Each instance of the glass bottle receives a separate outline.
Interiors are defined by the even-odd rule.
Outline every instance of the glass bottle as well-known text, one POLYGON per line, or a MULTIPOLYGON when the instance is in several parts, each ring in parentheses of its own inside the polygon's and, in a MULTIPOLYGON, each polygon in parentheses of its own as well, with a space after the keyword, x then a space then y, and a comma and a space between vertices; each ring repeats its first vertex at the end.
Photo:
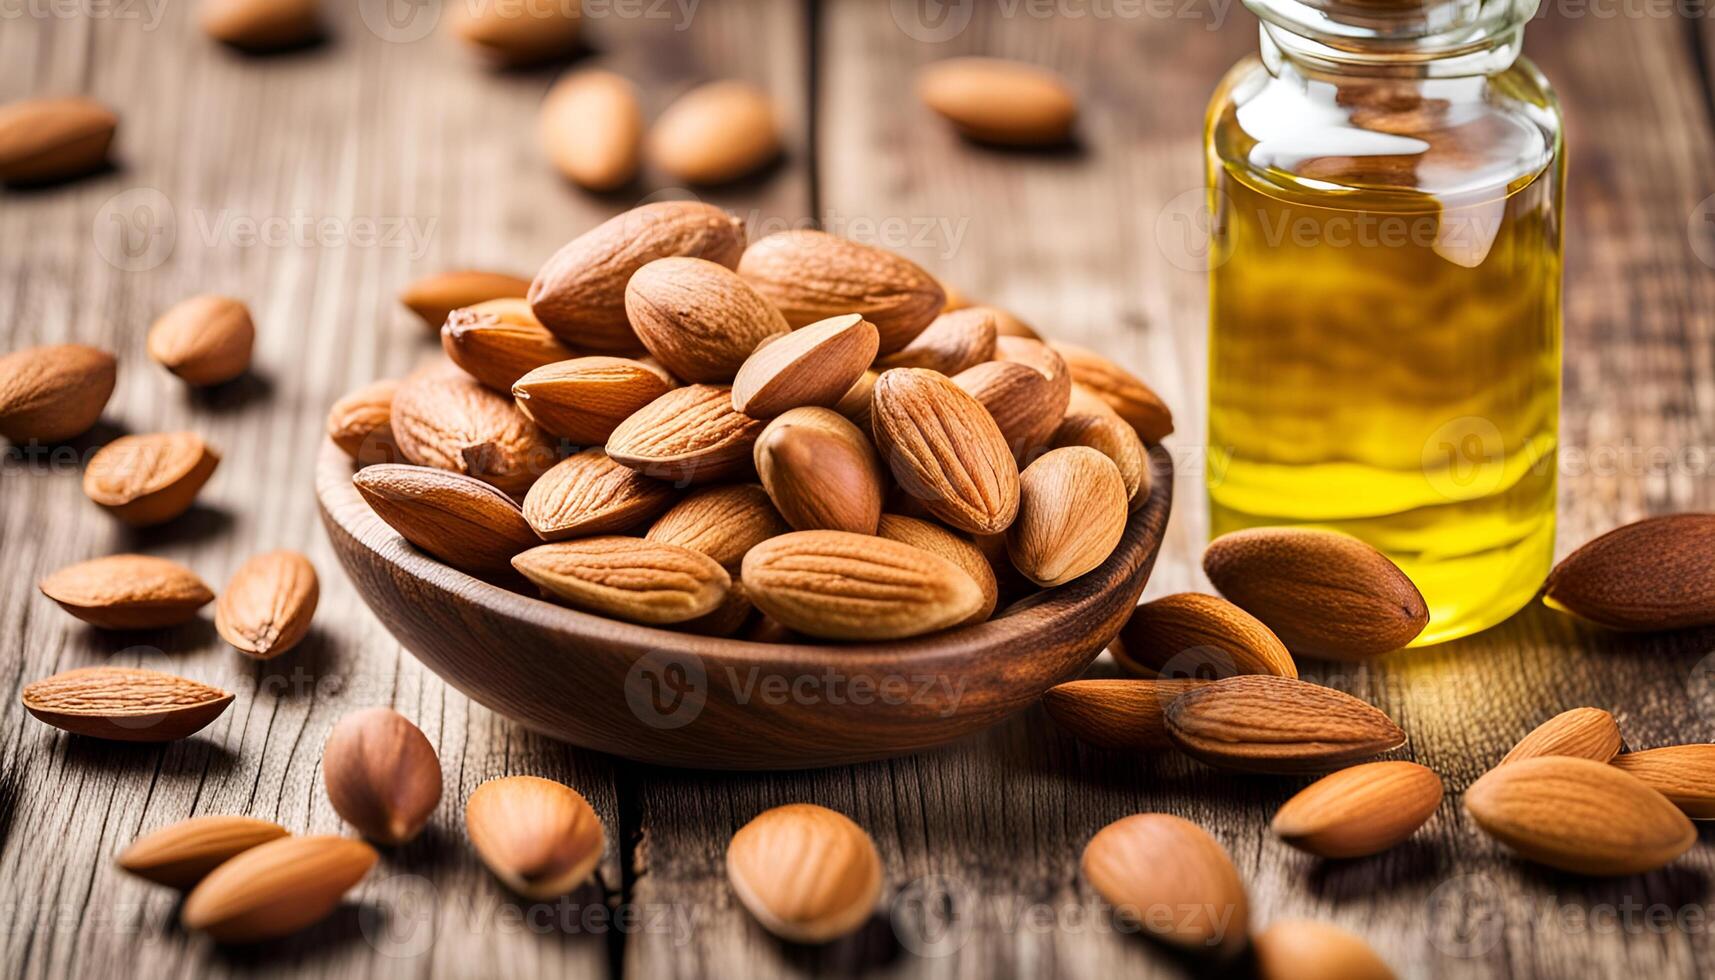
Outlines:
POLYGON ((1533 598, 1552 563, 1561 354, 1561 231, 1564 165, 1559 108, 1546 80, 1518 51, 1537 0, 1245 0, 1262 21, 1260 55, 1243 60, 1222 80, 1208 111, 1205 148, 1212 215, 1208 485, 1214 535, 1252 526, 1302 525, 1348 532, 1381 549, 1413 579, 1428 601, 1432 621, 1413 646, 1449 640, 1501 621, 1533 598))

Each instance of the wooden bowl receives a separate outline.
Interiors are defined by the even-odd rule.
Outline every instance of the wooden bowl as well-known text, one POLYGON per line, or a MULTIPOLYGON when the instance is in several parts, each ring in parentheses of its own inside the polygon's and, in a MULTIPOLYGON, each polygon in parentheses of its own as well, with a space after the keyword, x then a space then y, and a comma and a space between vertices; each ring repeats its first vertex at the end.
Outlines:
POLYGON ((689 635, 602 618, 515 593, 462 573, 415 549, 371 511, 352 484, 353 464, 329 441, 318 460, 317 489, 324 524, 351 582, 392 634, 431 670, 476 701, 537 731, 581 746, 648 763, 712 769, 784 769, 827 766, 904 755, 981 730, 1028 706, 1052 685, 1076 676, 1110 643, 1136 603, 1156 559, 1171 504, 1172 466, 1164 450, 1151 450, 1153 494, 1131 517, 1120 545, 1102 566, 1074 581, 1021 600, 985 623, 904 641, 867 644, 771 644, 689 635))

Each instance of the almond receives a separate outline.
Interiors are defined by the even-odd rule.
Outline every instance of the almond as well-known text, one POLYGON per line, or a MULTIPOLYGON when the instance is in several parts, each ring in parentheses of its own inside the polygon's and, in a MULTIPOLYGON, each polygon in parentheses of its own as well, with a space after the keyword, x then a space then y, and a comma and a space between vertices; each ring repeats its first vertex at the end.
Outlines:
POLYGON ((660 515, 678 498, 672 486, 645 476, 608 458, 602 449, 589 449, 559 462, 532 485, 523 502, 523 516, 545 542, 583 536, 627 531, 660 515))
POLYGON ((15 443, 35 442, 58 443, 80 436, 94 426, 113 391, 118 369, 114 355, 97 348, 75 344, 26 348, 0 357, 0 435, 15 443))
POLYGON ((1619 630, 1667 630, 1715 625, 1715 514, 1681 514, 1647 519, 1610 531, 1575 550, 1553 569, 1543 590, 1549 603, 1598 624, 1619 630))
POLYGON ((1226 678, 1180 696, 1167 708, 1168 733, 1180 750, 1210 765, 1242 771, 1289 774, 1323 772, 1343 767, 1404 745, 1406 736, 1382 711, 1349 695, 1292 678, 1266 675, 1244 675, 1226 678))
POLYGON ((470 377, 456 372, 430 369, 408 377, 396 392, 392 406, 392 428, 401 452, 409 462, 476 477, 511 495, 522 494, 539 475, 557 461, 553 445, 507 398, 470 377))
POLYGON ((712 487, 694 492, 677 503, 652 525, 645 536, 650 540, 688 548, 708 555, 736 577, 746 553, 757 544, 790 530, 762 487, 751 484, 712 487))
POLYGON ((1101 748, 1126 751, 1171 748, 1173 744, 1166 731, 1165 712, 1168 705, 1179 695, 1212 682, 1204 680, 1083 679, 1060 684, 1048 690, 1043 697, 1043 704, 1050 717, 1079 740, 1101 748))
POLYGON ((471 477, 432 468, 383 463, 360 470, 353 478, 353 483, 378 516, 413 545, 456 568, 479 576, 510 570, 512 556, 541 542, 511 498, 488 484, 471 477))
POLYGON ((904 347, 877 362, 877 368, 911 367, 928 368, 950 376, 993 358, 996 336, 996 319, 992 310, 981 306, 941 313, 927 328, 904 347))
POLYGON ((1057 387, 1038 371, 1026 365, 1002 361, 989 361, 963 371, 951 380, 978 402, 994 420, 1011 455, 1018 460, 1029 459, 1035 450, 1045 445, 1059 426, 1064 414, 1065 402, 1056 398, 1057 387))
POLYGON ((887 539, 838 531, 799 531, 772 538, 752 548, 743 561, 742 577, 757 607, 786 626, 807 635, 839 640, 886 640, 919 635, 963 623, 984 604, 983 591, 956 564, 931 552, 887 539))
POLYGON ((965 620, 965 624, 986 621, 998 603, 998 585, 992 568, 983 552, 971 541, 931 522, 894 514, 882 514, 875 533, 882 537, 918 548, 947 559, 965 571, 978 586, 983 598, 980 607, 965 620))
POLYGON ((164 742, 185 738, 205 727, 226 710, 234 695, 210 686, 158 671, 116 667, 92 667, 69 670, 25 685, 20 700, 26 710, 40 721, 76 735, 109 740, 135 742, 164 742))
POLYGON ((881 513, 886 476, 868 439, 849 421, 829 408, 805 407, 791 409, 768 423, 754 446, 754 463, 763 485, 781 516, 796 530, 831 529, 874 535, 881 513))
POLYGON ((1017 518, 1005 533, 1008 553, 1016 567, 1040 587, 1053 587, 1069 582, 1100 566, 1116 548, 1126 529, 1128 507, 1124 483, 1115 464, 1100 452, 1084 446, 1053 450, 1035 461, 1020 474, 1020 503, 1017 518))
POLYGON ((1077 99, 1058 74, 1034 65, 996 58, 962 57, 935 62, 920 71, 917 82, 918 96, 926 106, 949 121, 963 135, 973 140, 1006 146, 1039 146, 1066 143, 1078 113, 1077 99))
POLYGON ((729 268, 735 268, 746 246, 743 222, 716 207, 696 201, 667 201, 647 204, 616 216, 561 247, 541 269, 529 289, 529 299, 539 320, 567 344, 601 353, 632 354, 643 348, 627 319, 625 300, 627 283, 636 271, 655 259, 676 256, 699 257, 729 268))
POLYGON ((102 447, 89 460, 82 479, 85 495, 127 525, 141 528, 167 522, 187 512, 220 461, 220 457, 194 432, 125 435, 102 447))
POLYGON ((837 405, 860 382, 878 350, 879 336, 875 326, 856 314, 832 317, 800 328, 757 348, 739 367, 732 388, 734 410, 758 418, 770 418, 796 407, 837 405))
POLYGON ((672 380, 659 368, 645 361, 605 356, 589 356, 544 365, 520 377, 511 388, 518 408, 541 428, 578 446, 602 446, 620 423, 674 387, 672 380))
POLYGON ((1483 830, 1527 859, 1563 871, 1591 875, 1643 874, 1661 867, 1689 849, 1698 837, 1694 826, 1667 798, 1618 767, 1587 759, 1549 755, 1496 767, 1475 782, 1464 794, 1464 806, 1483 830))
POLYGON ((134 554, 121 554, 89 560, 59 569, 41 581, 40 590, 72 615, 98 628, 118 630, 157 629, 180 625, 194 618, 198 609, 214 599, 214 595, 195 573, 168 559, 134 554))
POLYGON ((1285 920, 1274 923, 1253 938, 1253 945, 1259 980, 1394 980, 1395 974, 1370 946, 1357 936, 1330 924, 1301 920, 1285 920))
POLYGON ((112 110, 90 98, 74 96, 23 99, 0 106, 0 181, 22 184, 63 180, 93 172, 104 165, 119 120, 112 110))
POLYGON ((328 435, 358 466, 402 462, 404 458, 394 439, 391 423, 392 402, 399 385, 397 379, 382 379, 361 387, 338 400, 330 409, 327 420, 328 435))
POLYGON ((1115 415, 1092 414, 1066 414, 1049 438, 1047 444, 1052 450, 1082 445, 1100 452, 1113 462, 1118 470, 1127 493, 1128 507, 1133 510, 1142 506, 1150 496, 1152 483, 1146 450, 1134 431, 1115 415))
POLYGON ((148 355, 187 383, 196 386, 211 386, 233 380, 249 369, 256 331, 249 310, 241 301, 220 295, 200 295, 180 302, 161 315, 152 325, 147 338, 148 355))
POLYGON ((601 858, 605 844, 605 830, 599 818, 583 796, 559 782, 530 776, 513 776, 486 781, 469 796, 465 813, 467 834, 486 866, 510 889, 536 902, 563 896, 590 878, 601 858))
POLYGON ((663 111, 648 135, 650 161, 671 177, 689 184, 708 185, 728 182, 752 174, 779 156, 781 149, 780 131, 771 100, 766 93, 746 82, 728 80, 708 83, 683 94, 663 111))
POLYGON ((750 619, 755 608, 741 580, 733 580, 720 604, 711 612, 692 620, 677 624, 675 628, 684 632, 707 636, 728 637, 735 635, 750 619))
POLYGON ((1186 677, 1215 679, 1246 674, 1263 674, 1294 678, 1299 675, 1290 654, 1266 626, 1237 607, 1217 597, 1194 593, 1177 593, 1139 605, 1121 631, 1113 651, 1116 661, 1129 673, 1143 677, 1186 677))
POLYGON ((1618 755, 1611 761, 1614 766, 1635 777, 1670 800, 1692 819, 1715 819, 1715 744, 1688 744, 1646 750, 1618 755))
POLYGON ((1121 918, 1132 921, 1157 939, 1185 949, 1228 952, 1242 948, 1248 938, 1249 910, 1244 884, 1225 849, 1202 828, 1175 815, 1143 812, 1104 826, 1087 844, 1080 863, 1084 877, 1121 918))
POLYGON ((651 477, 687 485, 743 477, 753 471, 752 449, 766 423, 733 410, 730 387, 698 384, 671 390, 623 421, 609 437, 606 448, 610 457, 651 477))
POLYGON ((243 50, 259 52, 280 50, 309 43, 321 36, 318 0, 201 0, 198 15, 200 27, 211 38, 243 50))
POLYGON ((246 562, 234 575, 216 604, 216 627, 221 636, 243 654, 260 659, 271 659, 297 646, 308 632, 319 598, 319 582, 314 568, 305 556, 295 551, 279 550, 255 556, 246 562))
POLYGON ((379 856, 371 847, 358 841, 332 836, 285 837, 245 850, 212 871, 192 890, 181 908, 180 919, 185 928, 202 932, 221 943, 248 943, 285 936, 312 925, 332 913, 346 892, 365 877, 379 856))
POLYGON ((1373 547, 1351 536, 1327 531, 1296 528, 1258 528, 1223 534, 1209 545, 1202 564, 1217 591, 1267 624, 1294 653, 1351 660, 1400 649, 1421 633, 1430 617, 1423 595, 1397 566, 1373 547))
POLYGON ((386 845, 398 845, 417 837, 435 810, 442 795, 442 770, 433 746, 416 726, 391 708, 376 707, 345 715, 335 726, 324 745, 322 763, 324 781, 329 801, 337 813, 366 837, 386 845))
POLYGON ((880 898, 884 880, 881 862, 872 839, 862 828, 843 814, 814 804, 797 803, 766 810, 740 828, 726 848, 727 875, 737 897, 767 930, 783 939, 798 943, 824 943, 854 932, 870 919, 880 898))
POLYGON ((531 286, 530 281, 509 274, 475 270, 456 270, 429 276, 412 283, 400 293, 400 302, 421 318, 426 326, 438 333, 452 311, 496 299, 526 296, 531 286))
POLYGON ((1547 756, 1572 756, 1607 763, 1620 752, 1622 738, 1617 722, 1608 711, 1592 707, 1584 707, 1565 711, 1543 723, 1523 738, 1500 762, 1504 765, 1525 759, 1547 756))
POLYGON ((1323 858, 1354 858, 1377 854, 1407 840, 1439 807, 1444 793, 1440 778, 1429 768, 1408 761, 1381 761, 1354 766, 1326 776, 1296 794, 1276 812, 1271 826, 1275 834, 1294 847, 1323 858))
POLYGON ((1085 348, 1074 345, 1056 342, 1051 346, 1064 358, 1073 381, 1088 388, 1117 412, 1121 418, 1131 425, 1146 444, 1157 444, 1173 431, 1171 412, 1155 392, 1135 376, 1109 359, 1085 348))
POLYGON ((503 67, 519 67, 537 64, 573 53, 577 48, 582 4, 571 0, 537 0, 525 3, 464 3, 451 5, 445 12, 450 30, 485 60, 503 67))
POLYGON ((210 815, 191 818, 158 828, 136 839, 116 858, 119 867, 148 881, 178 889, 189 889, 222 863, 248 849, 289 835, 284 828, 272 822, 243 816, 210 815))
POLYGON ((934 371, 907 368, 885 371, 877 381, 871 410, 877 448, 903 490, 918 500, 936 517, 961 530, 984 534, 1001 532, 1012 524, 1019 507, 1019 474, 1000 428, 980 403, 947 378, 934 371))
POLYGON ((739 276, 723 265, 700 258, 670 257, 648 262, 631 277, 625 289, 625 309, 633 329, 654 357, 675 376, 691 382, 729 383, 760 343, 789 329, 780 313, 739 276))
POLYGON ((631 182, 637 173, 641 152, 643 121, 634 84, 613 72, 591 69, 570 72, 555 83, 543 101, 538 118, 538 140, 550 160, 565 178, 594 192, 613 191, 631 182))
POLYGON ((540 587, 577 608, 623 620, 652 625, 680 623, 706 615, 720 605, 732 578, 714 559, 684 547, 630 537, 604 536, 540 545, 514 557, 512 566, 540 587))
POLYGON ((865 432, 873 432, 872 406, 875 383, 879 380, 879 374, 871 369, 864 372, 845 394, 840 397, 834 408, 865 432))
POLYGON ((575 354, 539 323, 526 300, 519 298, 502 298, 451 311, 441 330, 442 347, 452 362, 483 383, 502 392, 509 392, 519 379, 536 368, 574 358, 575 354))
POLYGON ((801 229, 772 234, 747 248, 736 270, 779 310, 794 329, 834 316, 858 313, 878 328, 880 353, 886 355, 902 348, 924 330, 941 311, 945 297, 937 280, 913 263, 890 252, 814 230, 801 229))

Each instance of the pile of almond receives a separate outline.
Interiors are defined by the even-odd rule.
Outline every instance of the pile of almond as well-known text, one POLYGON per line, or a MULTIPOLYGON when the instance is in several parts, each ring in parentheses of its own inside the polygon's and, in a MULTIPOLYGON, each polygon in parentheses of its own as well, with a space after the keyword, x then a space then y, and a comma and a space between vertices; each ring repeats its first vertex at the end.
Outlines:
POLYGON ((1151 487, 1146 448, 1172 430, 1171 415, 1150 387, 1107 359, 1080 348, 1046 343, 1012 317, 981 305, 950 309, 943 286, 917 265, 888 252, 813 230, 781 233, 750 243, 736 218, 701 202, 659 202, 625 212, 568 243, 545 264, 522 298, 509 295, 520 281, 464 272, 413 285, 404 299, 416 311, 445 314, 440 340, 449 361, 356 391, 333 407, 329 433, 360 467, 353 481, 378 515, 418 548, 459 569, 616 619, 721 636, 884 641, 985 621, 1003 602, 1078 579, 1108 560, 1151 487))

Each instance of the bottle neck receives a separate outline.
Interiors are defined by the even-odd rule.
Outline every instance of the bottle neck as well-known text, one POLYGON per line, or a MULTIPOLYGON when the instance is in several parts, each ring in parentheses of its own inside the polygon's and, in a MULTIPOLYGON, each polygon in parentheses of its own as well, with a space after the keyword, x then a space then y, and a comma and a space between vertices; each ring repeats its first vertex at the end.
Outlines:
POLYGON ((1245 0, 1247 7, 1260 18, 1263 60, 1275 72, 1288 61, 1306 73, 1319 74, 1420 78, 1488 75, 1504 70, 1516 60, 1522 46, 1524 25, 1535 13, 1539 0, 1245 0))

